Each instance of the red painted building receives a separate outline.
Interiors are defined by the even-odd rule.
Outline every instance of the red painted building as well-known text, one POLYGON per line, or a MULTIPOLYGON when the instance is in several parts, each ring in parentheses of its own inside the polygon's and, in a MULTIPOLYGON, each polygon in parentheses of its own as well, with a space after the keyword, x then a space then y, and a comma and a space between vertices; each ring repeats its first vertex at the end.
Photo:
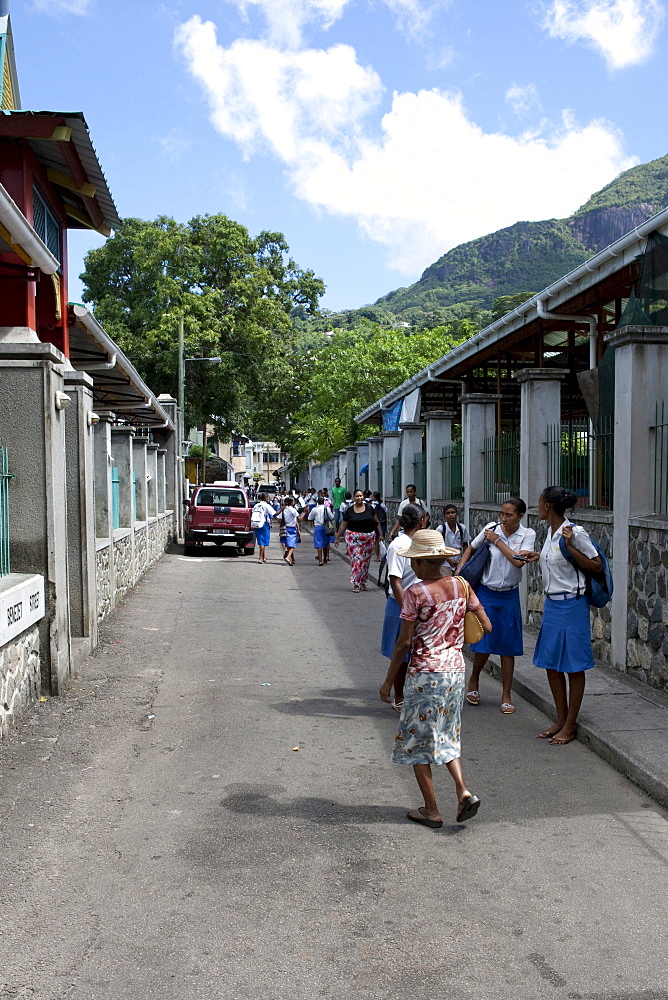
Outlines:
POLYGON ((67 266, 67 232, 71 229, 89 228, 107 236, 119 223, 118 215, 91 141, 83 114, 46 111, 25 111, 21 109, 7 0, 0 0, 0 201, 6 212, 0 215, 0 331, 23 330, 26 336, 52 343, 69 357, 67 266), (17 209, 58 264, 50 275, 36 263, 38 246, 33 253, 24 240, 19 240, 10 220, 16 217, 17 209))

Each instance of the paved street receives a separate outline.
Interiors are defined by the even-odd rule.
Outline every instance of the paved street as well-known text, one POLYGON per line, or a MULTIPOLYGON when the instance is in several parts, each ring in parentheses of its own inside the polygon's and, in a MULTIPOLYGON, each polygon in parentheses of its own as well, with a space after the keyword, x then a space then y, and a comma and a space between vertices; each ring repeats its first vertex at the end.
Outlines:
POLYGON ((432 832, 406 822, 405 811, 420 803, 411 770, 389 763, 396 716, 376 695, 387 665, 377 652, 384 603, 381 591, 352 595, 342 559, 318 569, 306 534, 293 570, 283 565, 274 533, 268 565, 207 549, 200 559, 167 554, 104 626, 103 640, 65 697, 48 701, 0 746, 2 847, 9 871, 2 892, 0 998, 119 1000, 222 998, 226 1000, 371 1000, 447 1000, 466 996, 480 1000, 660 1000, 668 997, 668 827, 666 813, 579 742, 556 748, 534 738, 546 718, 519 698, 512 718, 499 713, 500 686, 486 677, 481 708, 465 710, 463 760, 470 787, 483 799, 479 816, 465 828, 454 823, 455 797, 445 767, 437 775, 444 829, 432 832))

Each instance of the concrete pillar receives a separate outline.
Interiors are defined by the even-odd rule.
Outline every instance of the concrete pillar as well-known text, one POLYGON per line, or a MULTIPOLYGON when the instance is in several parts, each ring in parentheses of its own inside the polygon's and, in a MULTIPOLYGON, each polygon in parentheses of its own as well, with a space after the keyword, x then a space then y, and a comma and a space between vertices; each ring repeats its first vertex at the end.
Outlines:
POLYGON ((604 339, 615 346, 615 384, 613 561, 614 590, 611 606, 611 655, 613 667, 626 671, 627 647, 629 532, 628 519, 654 513, 654 460, 655 433, 650 430, 656 423, 656 402, 666 399, 668 383, 668 327, 627 326, 608 334, 604 339))
POLYGON ((342 449, 337 452, 338 464, 338 475, 341 480, 341 484, 344 489, 348 490, 352 488, 348 485, 347 476, 346 449, 342 449))
POLYGON ((356 463, 357 451, 357 446, 348 446, 345 450, 346 476, 346 489, 354 493, 357 487, 356 463))
POLYGON ((132 427, 111 427, 111 453, 118 471, 119 477, 119 527, 123 528, 132 527, 134 522, 133 513, 133 441, 136 430, 132 427))
POLYGON ((366 478, 360 471, 365 463, 368 463, 369 449, 367 440, 362 440, 357 443, 357 487, 361 489, 366 489, 366 478))
POLYGON ((464 487, 464 519, 468 524, 470 506, 484 499, 484 467, 483 456, 485 439, 496 434, 496 404, 502 398, 499 394, 468 393, 461 396, 462 410, 463 471, 464 487))
POLYGON ((156 443, 151 443, 146 445, 146 458, 147 506, 147 513, 149 518, 156 517, 158 512, 157 491, 157 478, 158 474, 157 457, 159 447, 156 443))
POLYGON ((397 431, 395 432, 386 432, 382 434, 383 484, 381 488, 381 492, 384 500, 391 498, 400 499, 401 495, 394 497, 393 484, 393 460, 399 456, 401 447, 401 433, 397 431))
POLYGON ((443 481, 442 449, 452 443, 452 421, 456 419, 459 414, 448 411, 438 410, 425 413, 424 418, 426 425, 426 500, 429 510, 436 499, 449 500, 453 498, 443 496, 442 480, 443 481))
POLYGON ((379 480, 378 473, 378 464, 382 459, 382 455, 383 443, 381 435, 368 438, 369 470, 369 488, 372 492, 379 491, 382 495, 383 485, 379 480))
POLYGON ((561 383, 569 373, 566 369, 527 368, 516 372, 514 377, 521 385, 520 452, 520 495, 529 507, 534 507, 542 490, 549 485, 561 485, 549 481, 551 477, 547 439, 548 427, 561 423, 561 383))
MULTIPOLYGON (((415 453, 422 451, 422 437, 425 424, 418 422, 403 422, 399 424, 401 435, 401 469, 402 475, 401 494, 403 498, 407 485, 414 482, 414 472, 413 465, 415 453)), ((424 500, 424 496, 419 498, 424 500)))
POLYGON ((69 605, 66 458, 66 406, 72 402, 65 392, 64 373, 67 362, 63 354, 51 344, 1 342, 0 350, 0 441, 8 448, 10 469, 14 476, 9 491, 11 572, 19 574, 38 574, 45 579, 45 615, 39 623, 42 690, 58 694, 70 673, 71 659, 69 605))
POLYGON ((112 538, 112 469, 111 426, 115 419, 115 413, 105 410, 99 410, 99 422, 95 425, 94 436, 95 503, 95 519, 96 537, 101 538, 112 538))
POLYGON ((70 609, 70 629, 73 640, 82 640, 72 646, 73 663, 75 667, 97 644, 96 563, 94 477, 94 423, 98 418, 93 409, 93 380, 86 372, 65 371, 65 389, 72 402, 65 412, 66 428, 67 531, 68 535, 68 562, 70 609))
POLYGON ((178 408, 176 400, 168 394, 162 394, 157 398, 176 427, 174 431, 166 430, 161 436, 161 440, 166 450, 165 465, 165 498, 166 510, 171 510, 175 512, 177 540, 182 542, 182 501, 187 495, 183 460, 181 456, 181 442, 183 438, 181 414, 178 408))
POLYGON ((157 454, 157 505, 158 513, 161 514, 165 512, 166 508, 166 449, 159 448, 157 454))
POLYGON ((144 437, 135 437, 132 443, 133 451, 133 466, 136 479, 136 507, 135 514, 137 522, 146 522, 148 518, 147 491, 147 439, 144 437))

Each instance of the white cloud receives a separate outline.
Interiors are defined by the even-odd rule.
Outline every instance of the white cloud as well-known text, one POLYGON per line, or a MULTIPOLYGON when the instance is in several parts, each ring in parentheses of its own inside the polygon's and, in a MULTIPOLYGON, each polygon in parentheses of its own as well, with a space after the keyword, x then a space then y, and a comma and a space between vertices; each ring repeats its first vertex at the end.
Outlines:
POLYGON ((624 155, 621 138, 611 124, 597 120, 581 126, 565 113, 559 126, 514 136, 486 132, 471 119, 459 93, 434 90, 393 94, 391 108, 379 121, 373 118, 383 94, 382 81, 372 69, 360 65, 351 46, 336 45, 327 50, 282 51, 263 41, 236 40, 228 49, 217 44, 215 26, 194 17, 178 30, 176 40, 194 77, 201 83, 210 105, 212 122, 221 134, 237 143, 247 156, 257 150, 271 151, 282 164, 297 196, 312 206, 335 215, 354 217, 367 236, 387 247, 391 264, 410 276, 451 247, 517 221, 567 216, 592 193, 636 162, 624 155))
POLYGON ((552 0, 545 16, 544 26, 552 36, 570 42, 585 41, 602 54, 611 70, 616 70, 645 62, 652 55, 655 43, 665 12, 663 4, 658 0, 552 0))
POLYGON ((173 128, 164 137, 157 137, 157 141, 165 154, 172 162, 176 162, 180 159, 182 154, 190 147, 191 142, 179 129, 173 128))
POLYGON ((541 111, 541 104, 536 86, 533 83, 523 86, 514 83, 506 92, 505 98, 515 113, 520 117, 525 117, 533 111, 541 111))
POLYGON ((49 13, 70 13, 80 15, 84 15, 88 13, 92 4, 92 0, 34 0, 34 8, 49 13))

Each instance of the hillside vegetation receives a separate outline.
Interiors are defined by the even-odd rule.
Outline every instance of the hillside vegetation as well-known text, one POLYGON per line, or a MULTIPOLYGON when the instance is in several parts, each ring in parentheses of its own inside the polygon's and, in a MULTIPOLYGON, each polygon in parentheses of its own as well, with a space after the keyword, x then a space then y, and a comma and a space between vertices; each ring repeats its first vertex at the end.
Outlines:
POLYGON ((320 329, 354 327, 361 317, 383 325, 403 324, 418 329, 469 318, 478 328, 490 321, 495 313, 495 300, 524 293, 528 296, 545 287, 668 205, 668 155, 626 171, 595 194, 569 218, 518 223, 456 247, 427 267, 418 281, 410 286, 391 291, 369 306, 336 314, 328 314, 315 322, 320 329))

